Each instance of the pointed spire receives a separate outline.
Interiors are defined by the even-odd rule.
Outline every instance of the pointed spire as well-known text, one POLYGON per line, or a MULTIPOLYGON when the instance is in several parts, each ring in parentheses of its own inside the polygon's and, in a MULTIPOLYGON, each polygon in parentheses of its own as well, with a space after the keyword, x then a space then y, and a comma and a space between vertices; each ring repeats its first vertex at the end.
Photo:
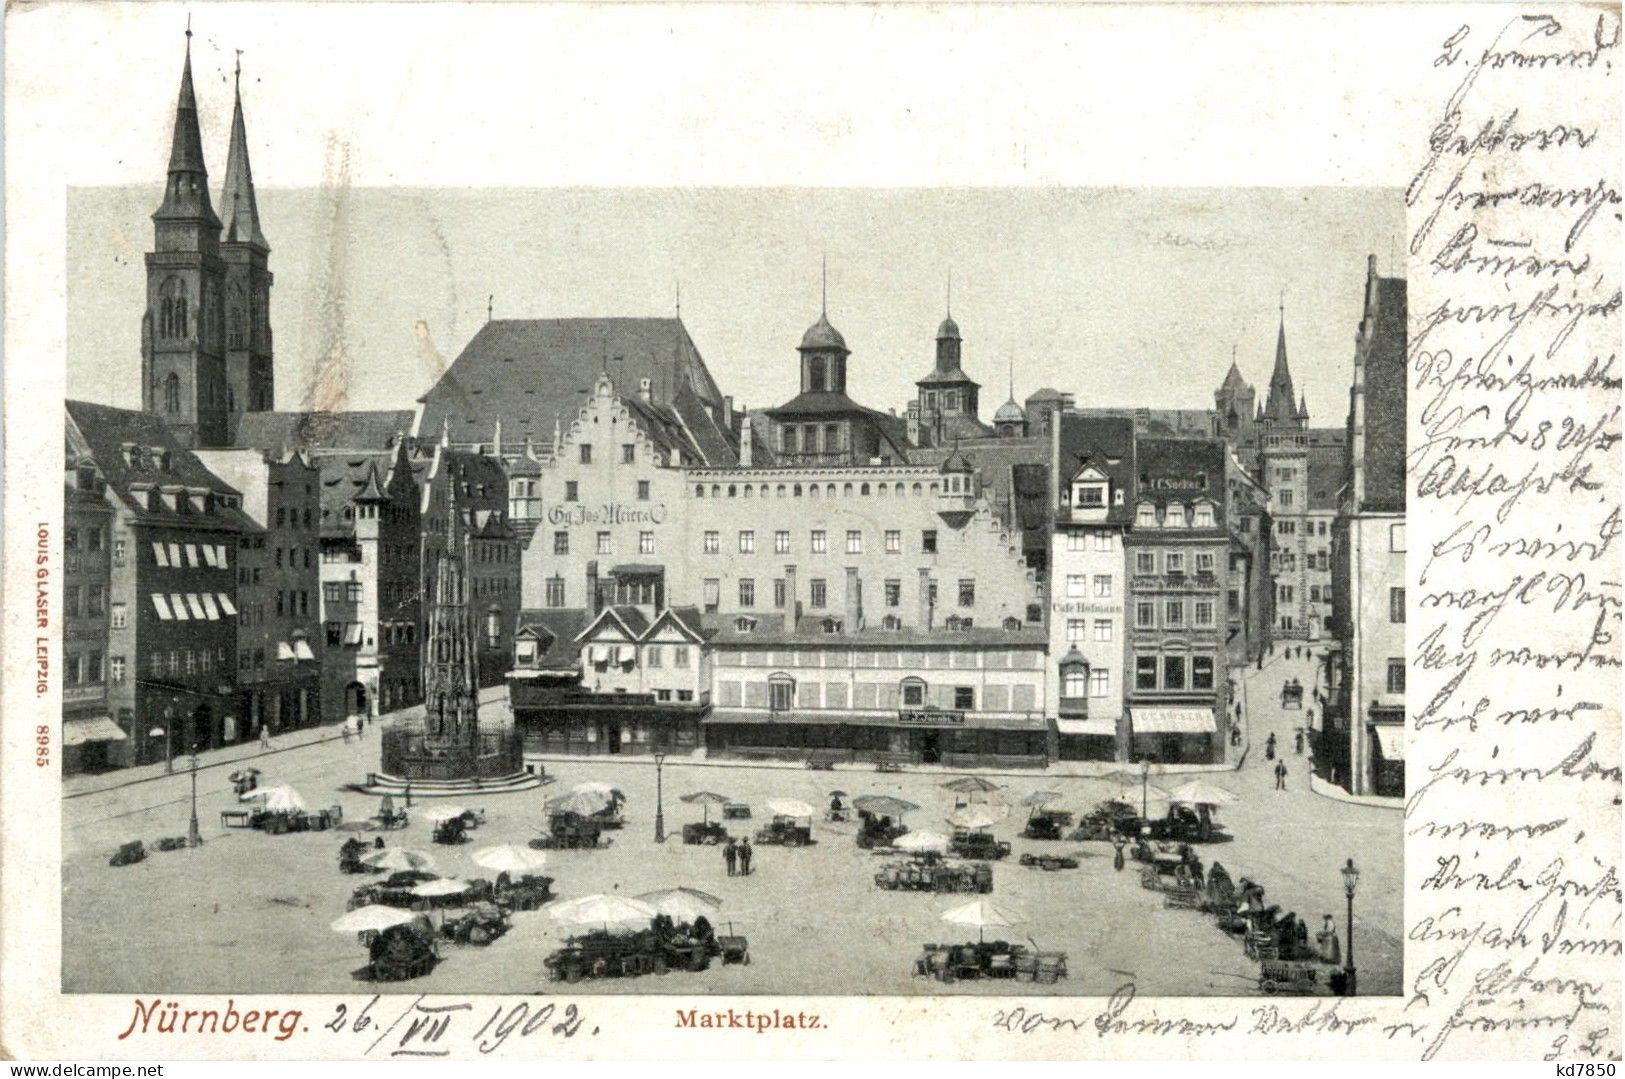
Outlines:
POLYGON ((223 210, 226 215, 224 240, 229 243, 246 243, 268 252, 270 247, 261 231, 248 148, 240 87, 241 65, 241 50, 237 50, 237 60, 234 75, 235 100, 226 168, 221 197, 223 210))
POLYGON ((1295 393, 1288 363, 1284 327, 1284 303, 1283 299, 1274 368, 1272 373, 1265 412, 1270 418, 1279 420, 1292 419, 1295 414, 1295 393))
POLYGON ((680 322, 681 318, 681 286, 680 279, 675 280, 675 316, 680 322))
POLYGON ((177 219, 198 219, 218 229, 219 222, 210 203, 192 72, 190 45, 192 34, 188 23, 184 64, 176 110, 165 197, 155 217, 177 219))

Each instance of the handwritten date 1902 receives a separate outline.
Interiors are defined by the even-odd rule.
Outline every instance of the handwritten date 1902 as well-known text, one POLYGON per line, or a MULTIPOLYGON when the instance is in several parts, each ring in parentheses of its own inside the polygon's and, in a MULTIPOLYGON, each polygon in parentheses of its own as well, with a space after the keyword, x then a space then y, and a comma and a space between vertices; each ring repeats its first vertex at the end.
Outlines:
MULTIPOLYGON (((540 1034, 566 1039, 574 1038, 585 1027, 585 1017, 574 1003, 520 1001, 496 1006, 476 1029, 474 1005, 467 1001, 432 1005, 419 996, 391 1018, 373 1015, 381 997, 375 996, 352 1016, 349 1006, 341 1002, 325 1026, 329 1031, 373 1035, 366 1054, 381 1052, 391 1057, 425 1057, 450 1056, 454 1043, 472 1044, 481 1055, 491 1055, 516 1035, 521 1040, 540 1034)), ((596 1035, 600 1029, 596 1025, 587 1029, 588 1035, 596 1035)))

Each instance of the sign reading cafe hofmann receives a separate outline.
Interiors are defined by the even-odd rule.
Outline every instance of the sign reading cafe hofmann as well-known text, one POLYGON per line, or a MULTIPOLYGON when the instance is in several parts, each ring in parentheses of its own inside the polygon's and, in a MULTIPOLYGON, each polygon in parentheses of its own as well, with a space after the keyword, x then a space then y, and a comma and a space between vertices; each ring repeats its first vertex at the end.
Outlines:
POLYGON ((644 524, 660 525, 664 523, 667 513, 665 503, 658 503, 643 507, 634 507, 621 503, 605 503, 596 508, 580 505, 561 505, 551 508, 548 513, 549 523, 558 526, 644 524))

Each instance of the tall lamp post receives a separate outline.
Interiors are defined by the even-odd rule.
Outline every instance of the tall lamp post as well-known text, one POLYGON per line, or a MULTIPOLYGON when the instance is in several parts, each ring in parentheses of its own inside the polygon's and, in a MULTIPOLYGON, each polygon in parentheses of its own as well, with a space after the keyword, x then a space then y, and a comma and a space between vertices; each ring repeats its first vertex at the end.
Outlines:
POLYGON ((1150 764, 1149 760, 1142 759, 1141 765, 1142 781, 1142 821, 1148 820, 1148 783, 1150 771, 1150 764))
POLYGON ((194 742, 191 749, 190 757, 191 799, 191 809, 187 845, 194 848, 201 844, 201 839, 197 811, 197 778, 198 760, 197 747, 194 742))
POLYGON ((666 837, 663 810, 663 763, 666 755, 663 749, 657 748, 654 754, 654 758, 657 770, 657 811, 655 821, 655 843, 664 843, 666 837))
POLYGON ((1345 995, 1351 996, 1356 995, 1356 971, 1354 959, 1353 934, 1353 902, 1360 873, 1350 857, 1341 871, 1347 903, 1347 946, 1345 952, 1345 995))
MULTIPOLYGON (((161 732, 164 738, 166 763, 166 774, 173 774, 173 742, 172 735, 174 723, 173 707, 166 706, 164 712, 164 725, 161 732)), ((153 734, 160 733, 159 729, 155 728, 153 734)))

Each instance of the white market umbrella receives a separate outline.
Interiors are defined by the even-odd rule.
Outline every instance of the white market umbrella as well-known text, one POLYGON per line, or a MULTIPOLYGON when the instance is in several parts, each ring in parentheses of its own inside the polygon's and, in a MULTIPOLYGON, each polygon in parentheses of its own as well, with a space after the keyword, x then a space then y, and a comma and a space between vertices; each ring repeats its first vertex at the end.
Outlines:
POLYGON ((614 803, 609 795, 592 790, 576 790, 546 802, 550 812, 571 812, 584 816, 590 816, 598 813, 614 803))
POLYGON ((636 899, 600 893, 572 899, 559 900, 549 904, 545 908, 557 924, 582 928, 598 928, 637 931, 648 927, 650 922, 659 912, 653 905, 636 899))
POLYGON ((983 802, 970 804, 955 810, 947 815, 946 820, 955 827, 973 830, 987 828, 1008 817, 1008 807, 996 804, 983 802))
POLYGON ((441 822, 461 817, 468 811, 462 807, 457 805, 434 804, 419 811, 420 815, 425 819, 432 822, 441 822))
POLYGON ((435 863, 433 857, 426 853, 402 847, 393 847, 371 852, 360 859, 363 863, 379 870, 403 870, 434 871, 435 863))
POLYGON ((680 923, 692 923, 700 916, 710 917, 720 909, 723 900, 699 890, 682 886, 645 893, 637 897, 638 901, 648 903, 661 913, 680 923))
POLYGON ((1153 784, 1147 784, 1143 787, 1139 784, 1130 784, 1122 787, 1112 793, 1106 800, 1136 808, 1141 806, 1142 800, 1150 802, 1164 802, 1169 800, 1169 792, 1153 784))
POLYGON ((1228 790, 1211 783, 1198 779, 1182 785, 1170 793, 1168 797, 1169 802, 1191 805, 1226 806, 1240 803, 1240 797, 1228 790))
POLYGON ((705 824, 709 822, 709 808, 713 805, 723 806, 729 804, 730 800, 727 796, 712 791, 698 791, 680 796, 680 801, 689 804, 701 804, 705 824))
POLYGON ((512 844, 506 844, 483 848, 475 852, 472 857, 476 865, 496 872, 517 873, 521 874, 540 869, 546 864, 546 852, 512 844))
POLYGON ((767 801, 768 808, 776 815, 794 818, 812 818, 815 814, 813 807, 804 802, 795 799, 785 798, 772 798, 767 801))
POLYGON ((471 886, 468 882, 454 878, 438 878, 432 880, 420 882, 411 888, 412 894, 424 897, 441 897, 465 893, 470 890, 471 886))
POLYGON ((295 789, 286 785, 278 785, 254 791, 240 797, 240 802, 263 800, 266 811, 276 813, 286 813, 303 812, 306 808, 304 801, 295 789))
POLYGON ((907 833, 897 838, 893 843, 894 848, 905 851, 946 853, 949 845, 949 838, 936 832, 921 831, 907 833))
POLYGON ((414 921, 420 916, 417 912, 373 903, 348 912, 331 923, 331 928, 340 933, 380 932, 389 928, 414 921))
POLYGON ((571 793, 586 793, 599 795, 612 802, 624 802, 627 798, 622 791, 608 782, 595 780, 579 783, 571 788, 571 793))
POLYGON ((941 914, 941 920, 952 924, 978 927, 980 938, 986 927, 1009 927, 1026 922, 1024 917, 985 898, 981 898, 941 914))
POLYGON ((894 817, 900 819, 904 814, 920 809, 916 804, 888 795, 864 795, 853 800, 853 806, 859 810, 878 815, 894 817))

